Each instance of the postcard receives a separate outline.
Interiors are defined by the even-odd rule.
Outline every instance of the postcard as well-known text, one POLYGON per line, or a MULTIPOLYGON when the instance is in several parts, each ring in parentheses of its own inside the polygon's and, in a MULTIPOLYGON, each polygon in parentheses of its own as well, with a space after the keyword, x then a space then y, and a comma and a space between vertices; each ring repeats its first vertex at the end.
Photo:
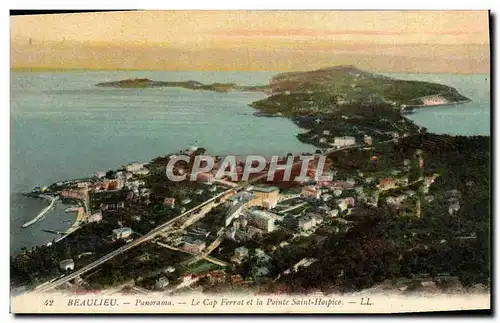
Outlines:
POLYGON ((491 310, 491 116, 489 11, 202 11, 149 10, 10 15, 10 121, 11 141, 10 196, 10 283, 11 313, 287 313, 359 314, 491 310))

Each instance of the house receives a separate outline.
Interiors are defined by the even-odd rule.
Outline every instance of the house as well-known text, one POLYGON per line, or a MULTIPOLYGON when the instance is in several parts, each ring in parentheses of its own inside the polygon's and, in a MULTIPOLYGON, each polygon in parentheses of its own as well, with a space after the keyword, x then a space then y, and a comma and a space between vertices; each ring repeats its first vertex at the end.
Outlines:
POLYGON ((172 208, 176 207, 175 206, 175 198, 171 197, 166 197, 163 202, 163 205, 170 206, 172 208))
POLYGON ((197 189, 195 192, 196 195, 200 195, 204 193, 204 190, 202 189, 197 189))
POLYGON ((300 231, 306 231, 310 230, 315 226, 315 222, 313 218, 310 216, 306 215, 299 218, 299 223, 298 223, 300 231))
POLYGON ((125 204, 124 201, 121 201, 117 203, 116 206, 117 209, 121 209, 125 208, 125 204))
POLYGON ((394 179, 390 178, 385 178, 380 180, 378 187, 381 190, 386 190, 391 189, 396 187, 396 183, 394 179))
POLYGON ((115 229, 112 231, 113 239, 117 240, 118 239, 125 239, 129 237, 132 233, 132 229, 129 227, 121 227, 123 228, 119 228, 115 229))
POLYGON ((350 136, 345 136, 341 137, 335 137, 334 140, 333 146, 337 147, 337 148, 349 146, 357 144, 356 143, 356 141, 354 137, 350 136))
POLYGON ((364 138, 364 143, 369 146, 371 146, 373 142, 372 137, 370 136, 365 135, 364 138))
POLYGON ((309 186, 304 186, 301 191, 301 193, 304 197, 308 197, 318 199, 320 198, 321 192, 317 187, 311 185, 309 186))
POLYGON ((157 279, 155 283, 155 288, 159 290, 161 290, 165 288, 169 285, 169 279, 163 276, 157 279))
POLYGON ((333 196, 329 194, 325 194, 321 196, 321 199, 326 202, 327 201, 329 201, 333 196))
POLYGON ((323 135, 328 136, 331 134, 330 130, 323 130, 323 135))
POLYGON ((191 203, 191 199, 187 198, 185 199, 184 199, 181 201, 181 205, 185 205, 191 203))
POLYGON ((313 213, 309 215, 311 216, 311 217, 314 222, 315 225, 321 224, 324 220, 323 216, 317 213, 313 213))
POLYGON ((128 172, 135 172, 139 171, 143 169, 145 165, 145 163, 139 163, 136 162, 126 165, 125 170, 128 172))
POLYGON ((69 270, 71 271, 74 270, 74 263, 73 259, 65 259, 59 263, 59 268, 60 266, 61 271, 66 272, 69 270))
POLYGON ((106 172, 102 171, 100 171, 96 173, 95 176, 96 177, 100 179, 105 177, 106 176, 106 172))
POLYGON ((329 213, 329 214, 331 217, 335 217, 338 216, 339 212, 339 210, 337 209, 332 209, 329 213))
POLYGON ((436 198, 432 195, 427 195, 426 197, 425 195, 425 200, 429 203, 433 202, 435 199, 436 198))
POLYGON ((450 205, 448 211, 450 215, 456 214, 460 209, 460 205, 458 203, 454 203, 450 205))
POLYGON ((333 191, 333 195, 334 193, 335 197, 338 197, 342 195, 343 191, 343 190, 339 188, 335 188, 333 191))
POLYGON ((315 258, 303 258, 293 266, 293 269, 296 273, 300 267, 308 267, 313 263, 317 261, 317 259, 315 258))
POLYGON ((240 259, 244 259, 244 258, 248 257, 249 253, 249 251, 246 247, 242 246, 237 248, 234 250, 234 256, 240 259))
POLYGON ((97 212, 88 216, 87 221, 89 223, 95 222, 99 222, 102 221, 102 214, 99 210, 99 212, 97 212))

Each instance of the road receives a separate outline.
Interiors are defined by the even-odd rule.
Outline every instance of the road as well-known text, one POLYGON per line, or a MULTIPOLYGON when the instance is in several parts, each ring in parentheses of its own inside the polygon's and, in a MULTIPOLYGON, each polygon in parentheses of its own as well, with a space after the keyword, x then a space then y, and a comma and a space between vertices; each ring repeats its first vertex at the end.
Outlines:
MULTIPOLYGON (((251 184, 267 177, 267 173, 251 179, 247 182, 239 184, 234 187, 222 192, 206 201, 196 206, 152 230, 146 234, 123 246, 111 252, 86 266, 67 275, 51 283, 35 288, 34 292, 39 293, 44 293, 74 279, 79 276, 97 267, 111 259, 139 245, 152 239, 171 227, 176 222, 180 219, 194 213, 202 208, 206 205, 230 193, 239 191, 251 184)), ((326 155, 337 151, 353 149, 362 147, 364 145, 358 144, 359 145, 348 146, 340 148, 331 148, 326 150, 320 154, 313 154, 316 156, 326 155)), ((301 159, 292 165, 296 166, 302 163, 301 159)))

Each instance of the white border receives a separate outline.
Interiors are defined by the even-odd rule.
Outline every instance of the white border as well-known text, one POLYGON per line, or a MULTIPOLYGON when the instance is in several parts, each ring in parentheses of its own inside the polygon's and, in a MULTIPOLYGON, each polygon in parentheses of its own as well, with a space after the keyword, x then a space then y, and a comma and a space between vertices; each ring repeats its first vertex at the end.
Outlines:
MULTIPOLYGON (((283 1, 255 0, 244 3, 233 1, 223 1, 219 0, 203 1, 184 0, 180 2, 167 1, 139 1, 123 0, 113 3, 94 0, 80 1, 45 1, 41 2, 21 0, 11 3, 9 7, 2 8, 1 25, 1 34, 5 44, 2 54, 2 62, 5 69, 2 87, 3 95, 0 119, 1 124, 0 129, 0 141, 2 153, 0 160, 4 174, 1 188, 0 203, 3 209, 2 216, 5 223, 3 227, 6 232, 2 235, 4 240, 1 246, 0 259, 10 259, 9 252, 10 235, 9 230, 9 178, 10 169, 9 164, 9 126, 10 122, 9 111, 9 86, 10 80, 9 65, 9 26, 8 9, 124 9, 132 8, 151 9, 282 9, 335 9, 339 10, 358 9, 387 9, 391 10, 404 9, 452 9, 456 10, 473 9, 492 9, 497 16, 496 22, 498 25, 499 2, 491 0, 454 0, 446 5, 441 1, 430 0, 410 1, 399 1, 381 0, 377 1, 355 0, 337 2, 313 0, 303 1, 283 1)), ((8 315, 10 298, 9 289, 9 267, 6 263, 1 269, 4 283, 1 293, 2 314, 7 314, 7 317, 2 317, 2 321, 12 320, 14 316, 8 315)), ((264 321, 290 318, 276 317, 249 317, 246 319, 256 319, 264 321)), ((360 317, 331 317, 326 319, 357 321, 360 317)), ((83 320, 90 318, 76 317, 59 317, 59 319, 83 320)), ((219 317, 197 317, 200 319, 212 321, 219 320, 219 317)), ((171 321, 181 321, 181 317, 163 317, 171 321)), ((495 123, 496 125, 500 114, 495 105, 495 123)), ((91 318, 104 323, 110 317, 91 318)), ((495 153, 500 149, 500 141, 495 143, 495 153)), ((495 230, 491 233, 498 232, 498 218, 495 222, 495 230)), ((500 195, 497 189, 494 200, 499 201, 500 195)), ((437 318, 424 317, 419 320, 436 320, 437 318)), ((498 93, 498 79, 493 90, 498 93)), ((494 178, 496 183, 500 176, 497 171, 494 178)), ((496 33, 494 43, 498 44, 498 33, 496 33)), ((493 59, 496 67, 498 62, 496 55, 493 59)), ((38 319, 31 317, 24 320, 31 321, 38 319)), ((134 322, 140 318, 133 317, 134 322)), ((495 266, 494 278, 497 271, 495 266)), ((494 300, 499 298, 494 296, 494 300)))

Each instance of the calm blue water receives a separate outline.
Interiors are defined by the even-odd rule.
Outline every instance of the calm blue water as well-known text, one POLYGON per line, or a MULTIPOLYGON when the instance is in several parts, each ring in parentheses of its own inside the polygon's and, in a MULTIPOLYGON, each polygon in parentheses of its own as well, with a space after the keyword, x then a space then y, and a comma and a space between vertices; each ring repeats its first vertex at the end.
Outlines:
POLYGON ((490 77, 486 74, 464 75, 436 74, 411 74, 393 73, 385 75, 400 79, 434 82, 451 86, 455 88, 462 94, 471 99, 470 103, 438 107, 419 109, 414 113, 406 116, 417 124, 426 127, 429 132, 440 134, 465 135, 490 135, 490 77))
MULTIPOLYGON (((248 104, 265 96, 260 93, 219 93, 171 88, 139 89, 95 88, 96 83, 136 77, 145 77, 155 80, 195 80, 206 83, 219 82, 231 82, 247 85, 266 84, 275 73, 251 72, 167 72, 163 71, 91 72, 73 71, 69 72, 43 72, 37 73, 17 72, 11 73, 11 252, 17 252, 23 247, 30 247, 51 241, 55 237, 40 230, 44 228, 62 230, 70 225, 62 220, 73 219, 75 215, 62 213, 63 206, 59 206, 42 221, 26 229, 21 229, 20 225, 34 217, 45 205, 46 201, 28 199, 17 194, 39 185, 52 183, 61 180, 89 176, 100 170, 112 169, 128 162, 146 160, 196 144, 205 147, 213 154, 257 154, 270 155, 314 151, 313 147, 299 142, 295 137, 300 130, 290 120, 279 118, 260 118, 252 115, 254 111, 248 104)), ((453 86, 472 99, 472 103, 454 107, 422 109, 410 117, 433 132, 460 134, 490 134, 489 80, 483 75, 389 74, 394 77, 433 81, 453 86)))

